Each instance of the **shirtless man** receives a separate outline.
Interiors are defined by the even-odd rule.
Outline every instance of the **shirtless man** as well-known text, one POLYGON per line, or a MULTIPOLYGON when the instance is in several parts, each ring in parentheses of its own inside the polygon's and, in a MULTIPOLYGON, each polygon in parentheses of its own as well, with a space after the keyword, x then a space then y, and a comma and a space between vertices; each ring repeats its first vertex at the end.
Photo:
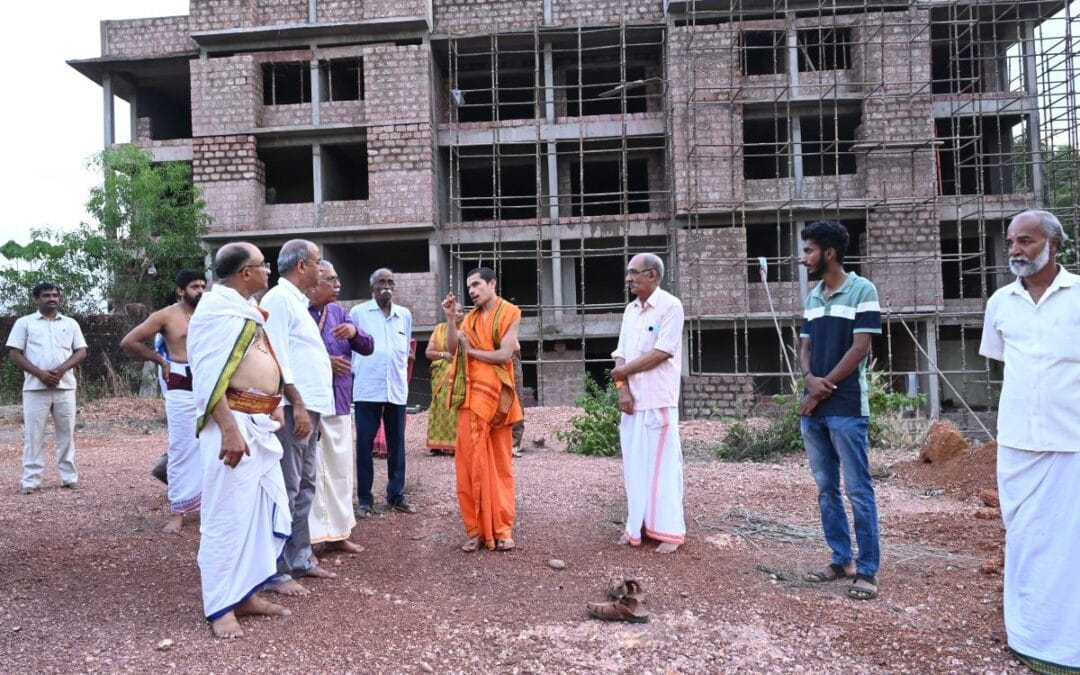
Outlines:
POLYGON ((168 533, 180 532, 185 514, 199 511, 202 482, 202 467, 199 455, 199 443, 195 435, 195 412, 191 374, 187 361, 187 337, 190 320, 206 287, 204 273, 197 270, 183 270, 178 275, 175 282, 177 302, 153 313, 143 322, 130 331, 121 341, 121 347, 137 359, 153 362, 161 367, 166 386, 165 396, 169 435, 168 458, 166 471, 171 517, 162 530, 168 533), (146 342, 153 340, 158 333, 164 337, 168 358, 147 346, 146 342))
POLYGON ((258 248, 244 241, 223 246, 215 258, 215 274, 221 281, 204 295, 191 319, 187 347, 193 374, 193 391, 197 413, 196 426, 203 466, 201 537, 198 555, 205 615, 215 636, 227 639, 244 635, 237 618, 249 615, 289 615, 289 609, 260 598, 257 592, 277 570, 277 560, 291 532, 291 514, 281 467, 282 447, 274 432, 282 426, 281 404, 282 373, 264 329, 265 314, 250 301, 252 296, 266 288, 271 269, 258 248))

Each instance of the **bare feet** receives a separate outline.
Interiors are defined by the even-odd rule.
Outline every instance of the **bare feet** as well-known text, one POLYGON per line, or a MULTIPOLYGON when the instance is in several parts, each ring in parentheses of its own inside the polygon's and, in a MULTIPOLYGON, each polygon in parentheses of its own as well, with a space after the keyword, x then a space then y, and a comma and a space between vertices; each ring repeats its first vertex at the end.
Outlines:
POLYGON ((264 589, 280 594, 293 597, 306 596, 311 592, 295 580, 291 578, 285 581, 275 583, 267 584, 264 589))
POLYGON ((307 576, 324 579, 333 579, 337 577, 336 573, 317 565, 307 570, 307 576))
POLYGON ((665 554, 670 554, 676 552, 680 546, 680 544, 676 544, 664 542, 659 544, 655 550, 656 553, 665 554))
POLYGON ((173 514, 162 529, 162 532, 167 533, 177 533, 181 530, 183 523, 183 514, 173 514))
POLYGON ((240 626, 234 611, 230 611, 222 617, 211 623, 211 629, 214 636, 218 638, 227 639, 242 637, 244 634, 240 626))
POLYGON ((311 563, 315 566, 319 566, 320 562, 319 558, 313 553, 310 557, 311 563))
POLYGON ((253 594, 246 600, 235 608, 235 612, 236 616, 287 616, 291 614, 291 610, 262 598, 257 594, 253 594))
POLYGON ((349 554, 359 554, 365 550, 363 546, 360 546, 346 539, 333 542, 329 542, 325 544, 324 552, 337 551, 349 554))
POLYGON ((465 543, 462 545, 461 550, 469 553, 477 551, 480 545, 481 539, 478 535, 467 539, 465 543))

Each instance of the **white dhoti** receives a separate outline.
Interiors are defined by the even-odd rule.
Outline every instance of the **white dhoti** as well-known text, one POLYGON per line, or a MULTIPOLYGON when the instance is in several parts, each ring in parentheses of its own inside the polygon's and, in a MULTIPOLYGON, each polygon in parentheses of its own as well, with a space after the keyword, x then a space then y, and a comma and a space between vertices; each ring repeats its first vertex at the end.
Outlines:
POLYGON ((625 531, 631 545, 640 545, 642 533, 657 541, 675 544, 683 544, 686 532, 683 510, 683 465, 678 426, 678 408, 671 407, 637 411, 631 415, 622 414, 619 430, 622 452, 628 512, 625 531))
MULTIPOLYGON (((203 479, 203 468, 201 460, 200 443, 195 434, 197 412, 193 393, 189 390, 172 388, 165 391, 165 407, 168 424, 168 436, 169 440, 167 469, 170 509, 173 514, 184 514, 199 511, 203 479)), ((172 364, 170 370, 177 369, 173 375, 187 374, 187 364, 172 364)))
POLYGON ((316 481, 315 494, 308 520, 311 543, 341 541, 349 537, 356 523, 353 507, 353 494, 356 477, 355 462, 355 425, 352 415, 323 416, 320 421, 320 435, 316 456, 316 481))
POLYGON ((1080 482, 1080 452, 1035 452, 998 446, 997 472, 1001 510, 1006 532, 1004 583, 1004 616, 1009 646, 1021 655, 1068 668, 1080 669, 1080 585, 1076 578, 1076 561, 1080 556, 1080 510, 1075 494, 1080 482))
POLYGON ((220 427, 209 419, 199 434, 204 480, 202 494, 201 536, 198 558, 200 568, 205 615, 209 621, 216 621, 246 599, 277 573, 277 560, 291 531, 291 515, 280 463, 283 451, 273 432, 280 426, 264 414, 232 413, 250 450, 235 468, 228 468, 219 457, 221 442, 220 427))

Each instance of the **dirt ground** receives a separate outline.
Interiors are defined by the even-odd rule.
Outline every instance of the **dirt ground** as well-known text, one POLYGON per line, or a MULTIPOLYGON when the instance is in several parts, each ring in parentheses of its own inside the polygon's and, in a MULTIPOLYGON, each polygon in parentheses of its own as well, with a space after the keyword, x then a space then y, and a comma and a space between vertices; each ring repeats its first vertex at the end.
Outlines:
MULTIPOLYGON (((419 514, 390 513, 358 524, 351 539, 367 548, 360 556, 330 555, 326 560, 339 579, 302 582, 314 592, 306 598, 282 600, 294 613, 285 619, 244 619, 245 638, 226 642, 212 639, 202 613, 197 564, 198 526, 189 522, 178 536, 158 532, 168 514, 164 488, 148 472, 167 442, 159 403, 116 399, 81 408, 77 450, 82 490, 61 490, 50 458, 45 489, 28 496, 20 494, 21 421, 18 407, 0 413, 0 672, 160 672, 553 673, 578 672, 687 673, 737 672, 956 673, 1024 672, 1005 650, 1001 610, 1001 576, 979 568, 1001 554, 1002 527, 968 488, 969 481, 993 488, 993 468, 980 458, 964 476, 963 490, 949 486, 947 473, 913 465, 914 451, 884 457, 897 471, 877 484, 883 541, 882 596, 868 603, 849 600, 843 583, 811 585, 797 579, 829 559, 819 533, 815 492, 804 458, 795 456, 776 464, 726 464, 712 459, 707 449, 724 433, 719 422, 684 422, 687 544, 673 557, 616 546, 624 508, 620 461, 569 455, 555 437, 573 409, 528 409, 525 456, 517 461, 518 549, 510 553, 465 554, 457 550, 463 537, 453 490, 453 459, 429 456, 423 447, 424 414, 408 417, 408 493, 419 514), (606 583, 632 577, 645 585, 650 624, 604 624, 585 615, 584 603, 602 599, 606 583), (548 566, 552 558, 566 562, 563 571, 548 566)), ((376 496, 386 476, 380 467, 376 480, 376 496)))

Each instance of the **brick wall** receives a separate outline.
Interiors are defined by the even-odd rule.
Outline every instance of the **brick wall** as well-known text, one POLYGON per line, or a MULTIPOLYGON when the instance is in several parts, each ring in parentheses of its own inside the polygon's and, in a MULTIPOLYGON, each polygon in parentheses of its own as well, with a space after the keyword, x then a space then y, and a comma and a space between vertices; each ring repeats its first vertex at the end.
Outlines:
POLYGON ((372 127, 368 131, 368 158, 369 220, 374 223, 435 223, 434 193, 434 166, 430 123, 372 127))
POLYGON ((212 231, 239 231, 253 229, 258 225, 259 210, 265 199, 265 182, 264 169, 257 156, 255 136, 247 135, 224 135, 192 138, 193 170, 193 182, 200 188, 207 203, 207 212, 214 218, 210 226, 212 231))
POLYGON ((727 24, 672 28, 669 40, 669 83, 671 95, 675 200, 676 210, 684 212, 695 206, 699 208, 730 208, 744 199, 741 159, 741 141, 742 109, 731 99, 738 68, 734 46, 738 31, 727 24), (692 89, 695 94, 692 108, 690 97, 692 89))
POLYGON ((193 51, 197 50, 197 45, 189 38, 188 16, 178 16, 102 21, 105 34, 105 41, 102 52, 102 56, 155 56, 193 51))
POLYGON ((753 379, 748 375, 692 375, 682 377, 681 405, 683 418, 705 418, 715 416, 727 416, 745 413, 751 409, 754 399, 753 379))
POLYGON ((435 2, 434 10, 435 32, 453 34, 457 33, 509 31, 531 29, 533 25, 543 21, 543 10, 541 0, 448 0, 435 2))
POLYGON ((680 230, 677 235, 678 258, 677 281, 677 295, 682 299, 687 315, 719 316, 746 312, 747 283, 746 260, 746 234, 744 228, 717 228, 719 229, 680 230))
POLYGON ((192 127, 194 136, 207 136, 222 135, 253 129, 259 125, 262 108, 262 73, 259 65, 252 54, 245 54, 230 57, 191 61, 192 127))
POLYGON ((426 18, 430 27, 432 21, 432 0, 366 0, 362 3, 355 0, 318 0, 317 9, 317 22, 355 22, 387 18, 420 16, 426 18))
MULTIPOLYGON (((260 229, 282 231, 311 228, 315 226, 315 204, 311 202, 304 203, 268 204, 261 205, 261 218, 256 222, 252 223, 252 229, 260 229)), ((263 200, 266 194, 262 194, 263 200)))
POLYGON ((859 16, 852 30, 853 47, 852 55, 856 81, 863 82, 867 91, 882 92, 888 95, 900 95, 924 91, 928 93, 931 74, 929 11, 911 9, 906 11, 869 13, 859 16))
POLYGON ((206 31, 245 27, 249 27, 255 25, 257 15, 255 5, 252 0, 190 0, 189 7, 190 26, 192 32, 206 31))
POLYGON ((584 380, 585 376, 584 357, 582 351, 566 350, 564 343, 558 343, 554 351, 544 351, 538 364, 539 400, 543 406, 574 406, 577 398, 584 393, 584 380))
POLYGON ((255 0, 255 19, 259 25, 273 25, 302 24, 308 22, 309 14, 308 0, 255 0))
POLYGON ((416 273, 400 273, 394 272, 395 288, 395 297, 393 301, 409 308, 412 313, 414 327, 432 327, 444 319, 440 307, 437 311, 437 279, 435 273, 430 272, 416 273))
POLYGON ((288 126, 309 126, 312 122, 312 103, 307 103, 293 104, 269 105, 262 106, 260 116, 260 126, 270 128, 288 126))
POLYGON ((606 24, 618 24, 623 17, 628 22, 651 20, 662 20, 664 16, 664 4, 662 0, 552 0, 552 19, 554 25, 575 25, 580 21, 583 25, 606 24))
POLYGON ((366 102, 361 100, 353 101, 324 101, 319 104, 320 125, 346 124, 355 124, 367 117, 366 102))
POLYGON ((863 273, 876 284, 883 309, 894 312, 920 310, 935 310, 943 308, 938 220, 933 204, 915 207, 903 206, 876 209, 868 213, 864 252, 868 259, 862 266, 863 273))
POLYGON ((409 121, 431 122, 430 49, 427 45, 396 46, 382 45, 363 49, 365 85, 365 99, 369 123, 409 121))

